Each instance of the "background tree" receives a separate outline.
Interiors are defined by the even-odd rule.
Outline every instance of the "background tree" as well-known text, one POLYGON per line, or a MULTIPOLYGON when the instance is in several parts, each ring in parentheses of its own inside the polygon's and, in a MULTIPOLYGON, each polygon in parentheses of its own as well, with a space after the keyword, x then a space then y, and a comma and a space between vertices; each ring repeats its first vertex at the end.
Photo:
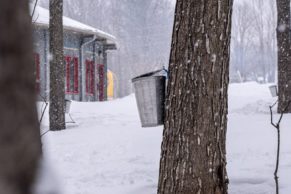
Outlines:
MULTIPOLYGON (((64 3, 64 15, 65 15, 110 33, 116 37, 118 42, 118 50, 108 52, 108 63, 109 69, 115 73, 118 80, 116 84, 118 89, 117 93, 119 98, 128 95, 132 92, 131 87, 131 78, 143 73, 155 70, 160 68, 168 62, 170 48, 171 32, 173 24, 174 6, 173 0, 105 0, 88 0, 84 1, 76 0, 66 0, 64 3)), ((39 0, 40 6, 48 7, 48 0, 39 0)))
MULTIPOLYGON (((64 3, 64 15, 65 15, 110 33, 116 36, 118 41, 118 51, 108 52, 108 64, 110 69, 115 73, 118 80, 118 92, 118 97, 125 96, 132 92, 130 79, 139 74, 161 68, 162 65, 167 65, 169 56, 174 13, 175 0, 162 0, 158 1, 154 0, 118 0, 90 0, 86 1, 74 0, 66 0, 64 3)), ((255 0, 239 1, 234 1, 233 10, 233 24, 232 28, 233 32, 231 50, 230 80, 233 82, 244 81, 255 81, 262 80, 266 82, 272 82, 276 81, 277 59, 277 48, 276 27, 277 23, 276 10, 276 1, 272 0, 255 0)), ((48 7, 48 0, 38 0, 41 6, 48 7)))
MULTIPOLYGON (((278 13, 277 22, 277 33, 278 55, 278 108, 278 112, 282 112, 287 106, 288 102, 291 101, 291 56, 290 25, 290 0, 277 0, 277 15, 278 13)), ((291 111, 290 105, 286 112, 290 113, 291 111)))
POLYGON ((0 162, 0 192, 4 194, 31 194, 31 188, 34 180, 39 158, 41 153, 40 130, 37 116, 36 103, 35 81, 33 71, 34 69, 33 62, 31 20, 29 13, 28 0, 12 0, 10 1, 0 1, 0 86, 1 90, 0 97, 0 162))
POLYGON ((50 120, 50 130, 61 130, 66 128, 65 123, 65 69, 63 60, 63 19, 62 21, 63 13, 63 0, 50 0, 50 22, 49 26, 50 42, 50 102, 49 114, 50 120))
POLYGON ((176 6, 176 10, 170 60, 170 69, 169 82, 167 92, 165 125, 163 137, 160 166, 160 172, 158 190, 158 194, 195 194, 199 193, 204 194, 213 193, 218 194, 227 193, 227 187, 226 160, 225 156, 226 152, 225 145, 227 122, 227 103, 230 43, 232 0, 219 1, 189 0, 178 0, 176 6))
POLYGON ((245 81, 247 76, 247 71, 248 73, 246 62, 247 64, 247 51, 253 44, 252 40, 253 36, 249 35, 253 33, 250 33, 252 27, 254 23, 254 20, 252 12, 254 12, 253 8, 247 2, 243 2, 235 1, 234 4, 233 8, 232 23, 232 30, 233 34, 231 43, 232 43, 233 50, 234 56, 232 57, 233 63, 233 67, 234 71, 240 75, 240 79, 242 79, 238 81, 245 81))
POLYGON ((231 81, 235 82, 242 81, 251 81, 270 82, 274 83, 276 78, 277 60, 277 51, 276 28, 277 23, 276 18, 276 2, 272 0, 249 0, 247 1, 234 1, 233 9, 232 24, 231 54, 231 62, 230 71, 231 81))
POLYGON ((252 12, 253 16, 254 26, 253 24, 254 32, 257 36, 257 54, 259 59, 257 64, 260 69, 261 75, 263 78, 263 82, 266 83, 270 81, 274 82, 275 68, 275 56, 271 56, 275 53, 275 31, 274 26, 276 25, 275 16, 275 1, 266 0, 253 0, 251 5, 256 11, 252 12))

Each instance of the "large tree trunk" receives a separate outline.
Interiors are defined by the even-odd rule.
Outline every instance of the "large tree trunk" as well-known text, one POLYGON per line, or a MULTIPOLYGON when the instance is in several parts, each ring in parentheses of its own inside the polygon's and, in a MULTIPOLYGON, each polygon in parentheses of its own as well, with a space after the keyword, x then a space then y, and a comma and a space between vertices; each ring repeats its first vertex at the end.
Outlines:
POLYGON ((277 22, 277 33, 278 55, 278 103, 279 101, 278 108, 278 112, 280 113, 284 111, 290 113, 291 111, 291 106, 285 110, 289 101, 291 101, 291 56, 290 25, 290 0, 277 0, 277 15, 278 13, 277 22))
POLYGON ((228 181, 226 171, 226 150, 225 145, 227 122, 227 115, 228 109, 227 104, 230 45, 230 38, 232 7, 232 0, 217 1, 191 0, 178 0, 176 6, 176 11, 172 42, 169 71, 170 72, 167 92, 165 124, 161 155, 158 194, 218 194, 227 193, 228 187, 228 181))
POLYGON ((50 0, 50 24, 49 28, 50 38, 50 71, 50 107, 49 111, 50 121, 50 130, 61 130, 66 128, 65 123, 65 72, 63 52, 63 22, 62 18, 63 14, 63 0, 50 0))
POLYGON ((35 81, 33 72, 34 68, 33 62, 31 20, 29 15, 28 0, 12 0, 8 1, 0 1, 0 86, 1 90, 0 95, 0 162, 0 193, 7 194, 30 194, 32 185, 34 181, 38 163, 41 153, 41 146, 39 125, 37 116, 36 103, 35 81))

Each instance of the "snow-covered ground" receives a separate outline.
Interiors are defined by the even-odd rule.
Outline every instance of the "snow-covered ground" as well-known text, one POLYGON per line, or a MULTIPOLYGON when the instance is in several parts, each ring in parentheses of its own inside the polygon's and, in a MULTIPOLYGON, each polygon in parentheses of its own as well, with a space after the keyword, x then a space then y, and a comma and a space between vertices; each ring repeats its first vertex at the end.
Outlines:
MULTIPOLYGON (((68 124, 68 129, 60 132, 50 132, 43 137, 43 144, 45 161, 50 165, 50 172, 54 173, 56 178, 50 181, 54 187, 60 187, 63 194, 155 194, 157 185, 160 151, 162 136, 162 127, 150 128, 141 128, 134 95, 131 95, 125 98, 107 102, 82 103, 73 101, 71 113, 77 124, 68 124)), ((244 84, 231 84, 229 92, 229 117, 227 139, 228 174, 230 179, 229 194, 275 194, 275 186, 273 176, 275 164, 276 142, 276 131, 270 124, 270 118, 268 106, 277 99, 271 97, 267 85, 260 85, 256 83, 248 83, 244 84)), ((280 188, 281 194, 291 194, 291 140, 291 124, 291 114, 283 117, 281 161, 279 173, 280 188)), ((42 126, 44 132, 47 128, 47 117, 42 126)))

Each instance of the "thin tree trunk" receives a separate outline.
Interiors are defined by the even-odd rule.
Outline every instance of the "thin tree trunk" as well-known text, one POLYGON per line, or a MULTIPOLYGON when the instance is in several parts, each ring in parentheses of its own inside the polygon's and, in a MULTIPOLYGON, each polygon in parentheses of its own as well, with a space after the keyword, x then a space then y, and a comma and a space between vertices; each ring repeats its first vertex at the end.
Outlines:
MULTIPOLYGON (((287 105, 290 100, 291 102, 291 49, 290 44, 291 46, 290 35, 290 0, 277 0, 277 15, 278 13, 277 22, 277 33, 278 55, 278 112, 281 113, 287 105)), ((286 110, 286 114, 291 112, 291 106, 286 110)))
POLYGON ((205 1, 203 0, 178 0, 176 6, 176 11, 172 42, 169 71, 170 71, 167 93, 165 126, 164 130, 160 166, 160 172, 158 190, 158 194, 223 194, 227 193, 228 187, 228 182, 226 170, 226 150, 225 146, 227 122, 227 113, 228 111, 227 102, 230 47, 230 38, 232 7, 232 0, 205 1))
POLYGON ((34 181, 38 163, 41 153, 41 149, 40 132, 36 108, 36 99, 34 71, 32 45, 31 17, 29 15, 28 0, 12 0, 8 1, 0 1, 0 86, 1 90, 0 95, 0 162, 0 193, 7 194, 31 194, 31 188, 34 181))
POLYGON ((61 130, 66 128, 65 123, 65 72, 63 52, 63 23, 62 19, 63 13, 63 0, 50 0, 50 23, 49 27, 50 37, 50 70, 50 107, 49 111, 50 121, 50 130, 61 130))

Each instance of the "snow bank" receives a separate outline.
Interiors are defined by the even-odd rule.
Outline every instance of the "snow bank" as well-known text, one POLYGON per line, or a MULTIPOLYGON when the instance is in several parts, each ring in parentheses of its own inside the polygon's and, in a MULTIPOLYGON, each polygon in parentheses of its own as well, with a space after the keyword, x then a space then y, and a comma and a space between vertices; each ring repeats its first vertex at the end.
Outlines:
POLYGON ((274 103, 275 99, 275 98, 272 97, 268 87, 269 87, 270 84, 262 85, 255 82, 246 82, 248 83, 240 84, 231 84, 229 88, 229 109, 230 113, 236 113, 249 114, 262 113, 269 114, 269 106, 274 103))
MULTIPOLYGON (((45 158, 55 170, 60 180, 59 185, 63 186, 63 194, 91 194, 95 193, 110 194, 155 194, 157 189, 160 152, 162 137, 162 127, 150 128, 141 128, 134 95, 130 95, 126 98, 108 102, 72 102, 72 116, 77 123, 68 125, 68 130, 57 132, 49 132, 43 139, 45 158)), ((275 184, 273 178, 273 172, 275 164, 276 142, 276 131, 269 123, 269 115, 261 109, 267 109, 267 104, 275 100, 270 95, 267 85, 261 85, 254 83, 232 84, 229 91, 229 107, 230 111, 228 124, 227 143, 228 174, 230 179, 229 194, 267 194, 275 193, 275 184)), ((287 115, 283 120, 282 133, 282 144, 281 161, 279 174, 280 178, 281 194, 291 194, 291 186, 289 182, 291 178, 291 132, 288 127, 291 123, 291 116, 287 115)), ((47 129, 47 116, 42 126, 47 129)))

